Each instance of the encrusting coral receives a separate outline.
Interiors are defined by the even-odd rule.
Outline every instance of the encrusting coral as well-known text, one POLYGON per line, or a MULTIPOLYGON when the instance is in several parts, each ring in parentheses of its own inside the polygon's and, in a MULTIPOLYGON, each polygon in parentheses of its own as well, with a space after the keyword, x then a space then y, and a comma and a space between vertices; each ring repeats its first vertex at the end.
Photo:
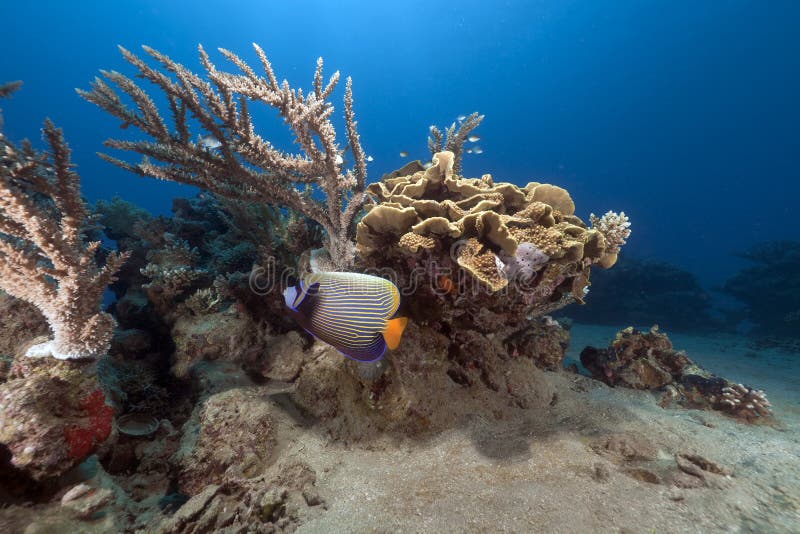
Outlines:
POLYGON ((78 175, 72 170, 69 151, 60 130, 47 120, 42 131, 50 149, 50 154, 37 153, 27 144, 19 151, 0 133, 0 265, 0 289, 37 307, 46 318, 53 334, 53 340, 33 347, 27 353, 32 356, 53 356, 59 359, 92 358, 103 354, 108 349, 115 322, 112 316, 99 310, 103 293, 127 258, 126 254, 108 253, 104 266, 98 266, 94 257, 100 246, 99 241, 85 242, 82 232, 88 214, 80 196, 78 175))
POLYGON ((80 95, 121 120, 124 127, 134 126, 153 139, 140 141, 107 140, 108 147, 140 153, 144 159, 137 165, 104 155, 104 159, 135 173, 197 186, 230 200, 273 204, 290 209, 320 224, 327 233, 325 246, 333 268, 346 269, 353 261, 354 219, 365 201, 366 157, 361 147, 354 117, 351 79, 347 79, 344 100, 345 129, 349 148, 354 160, 352 169, 344 169, 344 149, 339 146, 331 117, 333 107, 328 100, 339 80, 338 70, 323 84, 322 59, 318 59, 312 90, 307 93, 291 87, 287 81, 279 82, 263 50, 253 45, 264 71, 261 77, 244 61, 229 51, 220 48, 220 53, 241 70, 238 74, 219 71, 201 46, 198 50, 209 82, 149 46, 143 49, 164 68, 158 71, 124 48, 120 48, 125 59, 139 70, 139 76, 157 85, 168 99, 174 122, 174 132, 169 129, 151 98, 133 80, 115 71, 102 71, 103 76, 134 102, 136 110, 127 106, 111 86, 97 77, 90 91, 78 91, 80 95), (291 130, 303 154, 285 153, 257 134, 249 110, 250 102, 262 103, 276 110, 291 130), (196 142, 190 132, 194 126, 189 116, 195 119, 203 133, 196 142), (325 196, 323 201, 310 194, 310 187, 316 188, 325 196))

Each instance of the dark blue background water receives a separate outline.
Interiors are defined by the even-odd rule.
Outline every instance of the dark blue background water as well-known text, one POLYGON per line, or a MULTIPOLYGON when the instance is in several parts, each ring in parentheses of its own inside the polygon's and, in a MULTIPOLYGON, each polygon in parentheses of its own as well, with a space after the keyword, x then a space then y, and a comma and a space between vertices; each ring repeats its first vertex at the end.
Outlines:
MULTIPOLYGON (((762 239, 800 239, 795 209, 800 193, 800 104, 800 2, 724 1, 482 1, 438 2, 264 1, 1 2, 0 80, 24 79, 24 89, 2 105, 8 136, 39 140, 38 128, 46 115, 64 128, 82 177, 84 194, 92 200, 119 195, 157 212, 168 212, 172 196, 192 194, 189 188, 128 175, 95 157, 104 138, 129 134, 118 129, 118 122, 76 96, 74 87, 86 88, 100 68, 133 73, 116 50, 117 43, 133 50, 145 43, 196 69, 198 42, 211 50, 221 45, 252 61, 251 41, 263 45, 280 77, 308 88, 317 56, 324 56, 329 73, 338 68, 353 78, 362 141, 374 160, 369 169, 372 180, 405 163, 397 154, 404 149, 413 157, 427 158, 426 139, 428 124, 449 124, 456 116, 478 110, 487 116, 478 131, 485 154, 465 157, 465 174, 476 176, 489 171, 498 181, 549 181, 568 188, 582 217, 612 209, 628 212, 634 224, 628 251, 636 256, 667 260, 694 271, 707 284, 717 284, 740 266, 729 254, 762 239)), ((278 121, 260 121, 266 134, 286 137, 278 121)))

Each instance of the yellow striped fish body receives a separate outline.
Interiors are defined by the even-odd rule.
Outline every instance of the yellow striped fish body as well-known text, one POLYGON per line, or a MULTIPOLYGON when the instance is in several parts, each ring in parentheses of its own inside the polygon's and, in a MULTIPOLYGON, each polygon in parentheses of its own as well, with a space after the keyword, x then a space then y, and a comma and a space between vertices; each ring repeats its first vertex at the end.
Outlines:
POLYGON ((393 349, 397 346, 407 321, 405 318, 394 318, 400 303, 399 291, 392 282, 379 277, 357 273, 319 272, 305 275, 296 286, 288 288, 283 295, 292 316, 311 334, 336 348, 346 356, 359 361, 371 361, 379 359, 388 347, 393 349))

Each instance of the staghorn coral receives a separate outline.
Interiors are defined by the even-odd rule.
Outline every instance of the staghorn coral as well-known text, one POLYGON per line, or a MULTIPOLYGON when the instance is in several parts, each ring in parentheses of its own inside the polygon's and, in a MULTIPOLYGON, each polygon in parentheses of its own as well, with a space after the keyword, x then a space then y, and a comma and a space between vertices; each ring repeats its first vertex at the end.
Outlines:
POLYGON ((7 82, 0 85, 0 98, 5 98, 9 96, 20 88, 23 82, 19 81, 7 82))
POLYGON ((432 167, 406 175, 391 174, 366 189, 379 203, 371 208, 358 224, 356 240, 362 264, 369 267, 394 269, 399 283, 414 292, 414 301, 425 300, 425 286, 436 288, 443 276, 453 281, 444 281, 445 286, 455 285, 457 290, 438 296, 437 306, 416 305, 421 309, 440 309, 443 304, 447 316, 460 309, 458 316, 476 315, 482 306, 507 315, 512 324, 523 323, 531 316, 543 315, 574 301, 582 302, 588 284, 590 266, 601 262, 611 249, 604 235, 597 229, 588 228, 574 213, 574 205, 567 191, 556 186, 532 182, 523 187, 507 183, 495 183, 488 174, 478 179, 461 178, 454 174, 455 154, 445 151, 434 155, 432 167))
POLYGON ((127 258, 127 254, 109 253, 103 266, 96 265, 95 255, 101 245, 99 241, 86 242, 82 234, 87 212, 80 195, 78 175, 72 170, 69 150, 60 131, 48 120, 42 129, 51 153, 40 154, 25 146, 20 154, 0 133, 0 151, 3 155, 0 164, 0 288, 9 294, 35 305, 45 317, 53 334, 53 340, 30 348, 28 354, 32 356, 51 355, 59 359, 92 358, 103 354, 108 348, 115 322, 111 315, 99 311, 103 292, 127 258))
POLYGON ((253 45, 264 71, 261 77, 238 56, 222 48, 219 52, 241 71, 237 74, 219 71, 201 46, 198 52, 208 80, 193 73, 168 57, 148 47, 143 49, 162 66, 161 70, 148 65, 140 58, 120 46, 123 57, 139 71, 139 76, 157 85, 168 99, 175 129, 171 132, 151 98, 131 79, 115 71, 102 71, 103 77, 117 87, 119 92, 99 77, 94 80, 90 91, 77 90, 81 96, 121 120, 124 126, 133 125, 152 139, 139 141, 107 140, 108 147, 140 153, 144 159, 136 165, 104 154, 104 159, 137 174, 198 186, 230 200, 272 204, 288 208, 319 223, 327 233, 325 247, 336 268, 348 268, 353 258, 354 219, 365 201, 366 159, 361 147, 354 117, 351 79, 347 79, 344 100, 345 131, 354 162, 353 169, 344 170, 342 154, 331 119, 333 108, 328 100, 339 80, 338 70, 323 84, 322 59, 318 59, 311 92, 293 89, 287 81, 279 82, 263 50, 253 45), (262 103, 276 110, 291 130, 303 154, 286 154, 257 134, 249 112, 250 103, 262 103), (195 118, 204 133, 195 143, 188 115, 195 118), (318 189, 324 195, 324 201, 307 193, 308 186, 318 189), (118 92, 126 94, 136 105, 135 111, 124 103, 118 92))
POLYGON ((461 171, 461 163, 463 156, 463 146, 471 132, 478 127, 484 117, 477 112, 474 112, 459 122, 457 129, 455 121, 445 129, 444 135, 437 126, 433 125, 429 127, 428 147, 432 157, 438 153, 444 151, 449 151, 454 154, 453 171, 458 175, 461 171))

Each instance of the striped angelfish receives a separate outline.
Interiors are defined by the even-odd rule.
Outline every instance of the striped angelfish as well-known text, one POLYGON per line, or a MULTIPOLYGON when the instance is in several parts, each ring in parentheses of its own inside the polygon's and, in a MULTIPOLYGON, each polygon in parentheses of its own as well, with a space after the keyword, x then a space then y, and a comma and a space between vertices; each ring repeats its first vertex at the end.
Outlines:
POLYGON ((379 359, 387 349, 396 349, 408 320, 404 317, 394 317, 400 303, 399 291, 393 283, 380 277, 357 273, 329 272, 316 272, 304 275, 297 285, 289 287, 284 291, 284 298, 290 314, 307 331, 319 339, 331 345, 348 357, 360 361, 373 361, 379 359))

